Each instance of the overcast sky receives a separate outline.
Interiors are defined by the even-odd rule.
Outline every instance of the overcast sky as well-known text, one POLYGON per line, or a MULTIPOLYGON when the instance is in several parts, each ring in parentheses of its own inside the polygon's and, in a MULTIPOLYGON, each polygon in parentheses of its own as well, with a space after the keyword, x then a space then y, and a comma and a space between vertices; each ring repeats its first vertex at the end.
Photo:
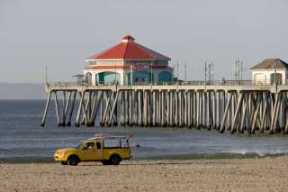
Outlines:
POLYGON ((159 51, 171 57, 172 63, 181 62, 180 71, 184 78, 184 64, 188 65, 188 79, 203 79, 203 64, 206 60, 214 62, 216 78, 222 78, 231 79, 234 60, 238 58, 244 60, 247 77, 249 66, 255 64, 268 57, 280 57, 288 62, 288 45, 287 41, 288 27, 287 20, 288 0, 282 0, 113 0, 0 0, 0 82, 41 82, 44 74, 44 65, 48 66, 49 80, 70 80, 72 75, 80 73, 85 65, 84 59, 91 55, 118 43, 122 36, 129 33, 134 36, 139 43, 159 51))

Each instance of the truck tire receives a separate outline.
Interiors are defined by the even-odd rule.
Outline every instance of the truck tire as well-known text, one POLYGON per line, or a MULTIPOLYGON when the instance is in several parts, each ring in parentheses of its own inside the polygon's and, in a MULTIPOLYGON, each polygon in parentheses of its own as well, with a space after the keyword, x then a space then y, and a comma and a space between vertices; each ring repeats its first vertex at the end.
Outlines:
POLYGON ((119 165, 121 161, 121 157, 118 155, 112 155, 109 160, 110 164, 113 165, 119 165))
POLYGON ((67 161, 67 164, 73 166, 77 166, 80 161, 78 157, 75 155, 73 155, 69 157, 67 161))

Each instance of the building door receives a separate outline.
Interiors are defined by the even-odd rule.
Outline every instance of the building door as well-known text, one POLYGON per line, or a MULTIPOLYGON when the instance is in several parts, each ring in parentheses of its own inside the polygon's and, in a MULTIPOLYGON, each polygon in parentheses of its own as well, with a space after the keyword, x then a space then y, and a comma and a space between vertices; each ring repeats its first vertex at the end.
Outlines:
POLYGON ((100 73, 98 74, 99 82, 100 84, 104 84, 105 83, 104 79, 105 75, 104 77, 105 73, 100 73))
POLYGON ((92 85, 92 75, 89 71, 87 74, 86 72, 86 81, 88 85, 92 85))
POLYGON ((270 80, 271 84, 275 84, 280 85, 282 84, 282 74, 280 73, 272 73, 270 77, 270 80))

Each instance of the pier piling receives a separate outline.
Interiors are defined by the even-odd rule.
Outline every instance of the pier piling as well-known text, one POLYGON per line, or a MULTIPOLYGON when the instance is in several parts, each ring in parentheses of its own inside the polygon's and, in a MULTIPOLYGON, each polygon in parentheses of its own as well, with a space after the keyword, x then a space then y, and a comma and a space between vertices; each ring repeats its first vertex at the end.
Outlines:
POLYGON ((249 134, 262 133, 288 133, 288 90, 287 86, 278 86, 278 89, 275 93, 275 88, 271 86, 223 86, 219 85, 215 86, 201 85, 160 85, 106 86, 68 86, 50 85, 47 89, 47 99, 42 118, 41 126, 45 126, 51 100, 54 100, 55 106, 56 119, 58 126, 71 126, 74 117, 74 122, 77 127, 84 125, 89 127, 98 125, 107 127, 120 125, 122 126, 169 127, 204 128, 210 130, 214 129, 222 133, 227 131, 232 133, 245 133, 249 134))

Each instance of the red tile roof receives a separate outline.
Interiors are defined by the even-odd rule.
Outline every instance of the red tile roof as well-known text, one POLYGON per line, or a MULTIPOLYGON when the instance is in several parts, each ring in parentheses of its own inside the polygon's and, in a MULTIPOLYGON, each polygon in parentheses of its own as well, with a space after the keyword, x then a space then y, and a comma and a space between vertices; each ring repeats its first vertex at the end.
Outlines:
POLYGON ((121 42, 113 47, 102 52, 102 53, 91 56, 89 59, 118 59, 137 60, 170 60, 170 58, 150 49, 143 46, 135 42, 135 40, 132 36, 128 35, 123 37, 121 42))

